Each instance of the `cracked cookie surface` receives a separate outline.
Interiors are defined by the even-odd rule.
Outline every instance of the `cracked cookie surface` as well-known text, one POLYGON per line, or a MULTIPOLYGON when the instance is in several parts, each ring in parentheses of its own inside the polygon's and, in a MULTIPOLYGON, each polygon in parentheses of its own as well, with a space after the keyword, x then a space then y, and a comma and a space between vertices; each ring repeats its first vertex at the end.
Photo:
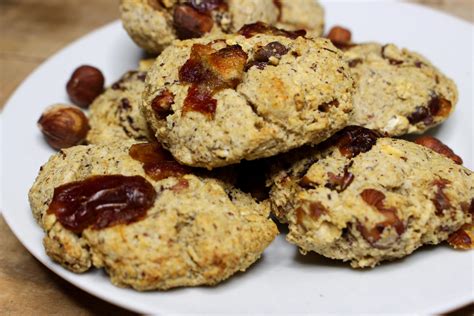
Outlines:
POLYGON ((385 133, 390 136, 399 136, 409 133, 422 133, 446 120, 454 110, 458 97, 457 89, 455 83, 439 71, 425 58, 414 52, 399 48, 392 44, 383 46, 377 43, 367 43, 356 45, 350 45, 344 49, 344 55, 350 66, 356 87, 353 99, 354 108, 350 124, 362 126, 385 133))
POLYGON ((200 1, 170 0, 121 0, 120 9, 123 25, 127 32, 138 45, 147 51, 155 54, 159 53, 177 39, 189 39, 217 33, 233 33, 240 29, 243 25, 259 21, 293 30, 298 29, 306 29, 311 36, 319 36, 323 33, 324 21, 324 12, 321 6, 315 0, 204 0, 200 1))
POLYGON ((375 132, 359 127, 348 127, 339 132, 320 147, 301 151, 287 158, 287 165, 277 169, 271 178, 273 185, 270 195, 272 210, 278 218, 289 224, 288 241, 298 246, 303 253, 314 251, 326 257, 349 261, 354 268, 373 267, 385 260, 392 260, 406 256, 424 244, 437 244, 447 239, 450 234, 458 230, 462 225, 471 221, 470 211, 474 202, 474 174, 470 170, 431 150, 408 141, 381 137, 375 132))
POLYGON ((91 128, 87 136, 87 142, 91 144, 107 144, 118 141, 134 140, 141 141, 152 141, 154 137, 152 132, 149 128, 146 120, 141 112, 141 104, 146 72, 140 71, 132 71, 123 75, 121 79, 108 88, 98 97, 94 101, 90 106, 89 121, 91 128))
MULTIPOLYGON (((120 144, 79 146, 64 150, 53 156, 42 168, 29 194, 30 204, 35 218, 45 232, 44 243, 47 254, 54 260, 73 272, 84 272, 93 267, 104 268, 115 285, 132 287, 138 290, 166 289, 183 286, 214 285, 226 279, 238 271, 244 271, 258 259, 278 233, 276 226, 268 216, 269 210, 266 203, 258 204, 249 196, 214 178, 187 173, 174 162, 168 160, 158 167, 148 166, 141 163, 150 157, 150 152, 144 154, 142 162, 138 161, 132 142, 124 142, 120 144), (150 184, 156 192, 156 197, 144 216, 132 222, 113 225, 98 229, 91 225, 78 233, 68 228, 57 214, 49 211, 58 188, 88 180, 100 176, 113 176, 138 178, 150 184), (157 172, 162 172, 165 167, 167 176, 157 180, 157 172)), ((119 203, 121 196, 115 196, 106 190, 92 194, 89 205, 94 205, 105 197, 112 198, 111 203, 104 204, 104 209, 119 203)))
POLYGON ((156 131, 156 136, 179 162, 187 165, 211 168, 237 163, 243 159, 250 160, 271 156, 308 143, 316 144, 326 139, 346 124, 352 107, 352 82, 347 64, 342 58, 342 52, 337 49, 326 39, 309 39, 301 37, 294 33, 271 29, 274 34, 281 34, 291 37, 250 33, 253 27, 266 28, 259 23, 241 31, 249 38, 239 35, 228 35, 176 42, 159 56, 148 73, 144 96, 143 111, 152 128, 156 131))

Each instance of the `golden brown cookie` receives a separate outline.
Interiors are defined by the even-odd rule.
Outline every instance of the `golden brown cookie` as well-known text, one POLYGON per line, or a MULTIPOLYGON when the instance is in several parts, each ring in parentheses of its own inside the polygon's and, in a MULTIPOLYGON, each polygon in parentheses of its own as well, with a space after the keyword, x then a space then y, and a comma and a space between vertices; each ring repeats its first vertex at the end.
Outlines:
POLYGON ((323 30, 324 22, 324 12, 320 5, 314 0, 180 0, 121 0, 120 10, 122 23, 124 27, 135 42, 141 47, 150 53, 157 54, 172 43, 174 39, 185 39, 201 37, 209 34, 224 33, 232 33, 238 30, 245 24, 254 23, 258 21, 287 28, 291 30, 298 29, 306 29, 311 36, 320 36, 323 30))
POLYGON ((122 76, 122 78, 104 91, 100 96, 96 98, 90 107, 89 118, 89 123, 91 128, 87 136, 87 142, 91 144, 109 144, 113 142, 130 140, 145 141, 152 141, 154 137, 148 126, 147 122, 141 112, 142 93, 143 93, 146 72, 140 71, 130 71, 122 76))
POLYGON ((376 43, 368 43, 356 45, 349 45, 344 50, 344 57, 348 61, 356 87, 354 98, 354 108, 350 124, 362 126, 382 132, 390 136, 398 136, 410 133, 422 133, 446 120, 454 110, 458 97, 456 85, 425 58, 418 54, 390 44, 384 46, 376 43))
POLYGON ((237 163, 243 159, 250 160, 271 156, 308 143, 318 144, 346 125, 352 106, 352 81, 347 64, 342 57, 342 52, 337 49, 326 39, 310 39, 302 37, 301 33, 279 30, 260 23, 244 27, 238 35, 227 35, 177 42, 165 50, 157 59, 147 76, 143 107, 144 113, 157 138, 168 148, 177 160, 186 165, 213 168, 237 163))
POLYGON ((269 209, 266 203, 256 203, 251 197, 212 177, 194 174, 191 170, 178 164, 169 154, 156 144, 137 144, 131 141, 118 144, 94 146, 79 146, 64 150, 53 156, 42 168, 29 194, 30 203, 34 216, 45 232, 44 243, 47 254, 54 260, 73 272, 84 272, 93 267, 104 268, 115 285, 132 287, 138 290, 166 289, 183 286, 212 285, 219 283, 239 271, 244 271, 259 258, 278 233, 276 226, 268 217, 269 209))
POLYGON ((437 244, 447 239, 449 235, 471 220, 470 210, 474 202, 474 173, 448 158, 427 148, 408 141, 382 137, 376 132, 364 128, 351 126, 344 129, 317 148, 308 149, 286 159, 290 166, 283 166, 274 173, 271 179, 273 185, 270 196, 273 212, 281 219, 289 224, 288 241, 298 246, 303 254, 309 251, 314 251, 326 257, 349 261, 354 268, 373 267, 385 260, 392 260, 406 256, 424 244, 437 244))

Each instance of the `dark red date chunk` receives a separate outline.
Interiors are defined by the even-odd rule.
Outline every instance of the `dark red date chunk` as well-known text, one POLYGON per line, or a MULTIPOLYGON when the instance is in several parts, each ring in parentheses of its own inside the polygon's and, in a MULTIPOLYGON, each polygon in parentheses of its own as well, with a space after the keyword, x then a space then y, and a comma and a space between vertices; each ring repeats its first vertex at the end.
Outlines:
POLYGON ((376 143, 378 138, 382 137, 382 135, 372 130, 357 126, 348 126, 343 129, 324 142, 320 145, 319 145, 321 149, 326 149, 332 146, 337 146, 341 154, 348 158, 352 158, 362 153, 369 151, 376 143))
POLYGON ((464 249, 462 250, 474 249, 474 224, 470 223, 472 224, 467 224, 463 225, 460 229, 449 236, 448 241, 449 244, 456 249, 464 249))
POLYGON ((212 49, 212 44, 207 45, 194 44, 192 48, 190 58, 179 70, 179 78, 181 82, 192 84, 184 101, 182 112, 182 116, 191 111, 199 112, 205 115, 211 120, 214 116, 218 101, 213 98, 214 94, 223 89, 230 88, 235 88, 242 80, 245 66, 248 56, 239 45, 229 46, 219 50, 212 49))
POLYGON ((215 10, 224 11, 228 10, 228 5, 222 0, 189 0, 184 3, 176 6, 173 13, 173 24, 175 28, 177 37, 180 39, 198 38, 211 31, 214 25, 214 23, 211 12, 215 10))
POLYGON ((377 190, 373 189, 364 189, 360 194, 364 202, 378 210, 381 214, 385 216, 386 220, 378 223, 372 228, 368 228, 358 222, 357 228, 365 239, 369 242, 372 246, 377 247, 376 243, 379 241, 384 230, 388 227, 393 227, 396 231, 399 236, 405 231, 404 225, 397 215, 397 210, 393 207, 386 207, 384 203, 385 195, 381 192, 377 190))
POLYGON ((438 96, 433 96, 427 106, 417 106, 414 112, 410 114, 407 118, 411 124, 416 124, 422 121, 425 125, 429 125, 433 123, 435 117, 446 117, 451 113, 452 105, 450 101, 442 97, 438 96))
POLYGON ((101 229, 121 224, 126 224, 138 221, 144 217, 148 209, 152 207, 156 198, 157 194, 152 185, 145 178, 138 176, 107 175, 105 176, 94 176, 82 181, 69 183, 55 188, 53 198, 48 209, 48 214, 55 214, 59 222, 66 228, 76 233, 81 233, 85 228, 101 229))
POLYGON ((279 36, 283 36, 291 39, 295 39, 299 37, 303 37, 307 34, 305 30, 288 31, 283 29, 280 29, 262 22, 255 22, 257 23, 248 24, 244 25, 238 32, 238 34, 242 35, 247 38, 253 37, 259 34, 263 34, 279 36))
POLYGON ((180 177, 191 172, 188 168, 181 165, 175 160, 169 152, 164 149, 157 143, 144 143, 140 144, 136 144, 130 147, 129 154, 132 158, 142 163, 145 173, 153 179, 157 181, 171 177, 180 177))
POLYGON ((185 100, 183 110, 183 115, 188 112, 192 111, 199 112, 206 115, 211 119, 216 111, 217 105, 217 100, 213 98, 213 94, 211 90, 204 86, 192 85, 189 89, 188 94, 185 100))
POLYGON ((171 107, 174 103, 174 95, 168 90, 166 89, 162 91, 161 90, 160 94, 155 97, 152 102, 151 105, 156 117, 159 119, 166 119, 166 117, 172 114, 173 114, 173 109, 172 111, 171 107))
POLYGON ((213 27, 214 23, 212 18, 206 14, 201 13, 192 7, 188 5, 178 5, 174 11, 173 17, 174 25, 176 32, 178 38, 183 40, 188 39, 194 38, 198 38, 211 31, 213 27))

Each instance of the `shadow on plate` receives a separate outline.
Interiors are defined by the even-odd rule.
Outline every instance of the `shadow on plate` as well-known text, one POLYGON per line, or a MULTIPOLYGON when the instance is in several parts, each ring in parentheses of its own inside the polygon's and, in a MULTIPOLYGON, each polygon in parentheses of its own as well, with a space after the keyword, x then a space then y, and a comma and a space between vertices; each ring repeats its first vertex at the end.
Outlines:
MULTIPOLYGON (((349 261, 345 262, 341 260, 331 259, 318 254, 314 252, 309 252, 303 256, 295 246, 294 260, 297 264, 305 266, 314 266, 315 268, 326 267, 340 268, 347 269, 358 272, 368 272, 372 271, 372 268, 359 268, 357 269, 351 268, 349 261)), ((384 261, 379 265, 374 268, 378 269, 382 269, 391 268, 402 265, 405 265, 408 261, 417 256, 422 256, 434 251, 437 247, 442 247, 451 248, 445 243, 438 245, 426 245, 419 248, 409 255, 408 256, 390 261, 384 261)))

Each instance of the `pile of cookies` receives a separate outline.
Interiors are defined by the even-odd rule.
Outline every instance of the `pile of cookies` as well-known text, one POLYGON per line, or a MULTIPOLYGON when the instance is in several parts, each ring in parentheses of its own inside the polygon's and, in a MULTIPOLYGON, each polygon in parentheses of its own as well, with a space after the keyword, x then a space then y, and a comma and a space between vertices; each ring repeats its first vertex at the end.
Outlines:
POLYGON ((121 79, 104 90, 104 75, 94 66, 80 66, 72 75, 66 89, 73 103, 88 110, 88 116, 78 107, 58 104, 46 110, 38 122, 47 142, 59 151, 43 166, 28 196, 34 217, 45 232, 44 245, 48 256, 69 270, 79 273, 95 268, 104 268, 114 284, 144 290, 216 284, 254 264, 278 234, 277 222, 288 225, 287 241, 296 245, 303 254, 311 250, 329 258, 349 261, 353 268, 373 267, 384 261, 405 257, 424 244, 437 244, 447 239, 455 248, 473 248, 474 174, 462 165, 462 159, 434 137, 422 136, 414 143, 398 137, 411 133, 421 134, 446 120, 456 107, 457 91, 455 84, 421 55, 391 44, 351 43, 350 31, 337 26, 323 37, 323 9, 315 0, 121 0, 120 10, 124 27, 139 46, 157 58, 141 61, 138 69, 125 73, 121 79))

